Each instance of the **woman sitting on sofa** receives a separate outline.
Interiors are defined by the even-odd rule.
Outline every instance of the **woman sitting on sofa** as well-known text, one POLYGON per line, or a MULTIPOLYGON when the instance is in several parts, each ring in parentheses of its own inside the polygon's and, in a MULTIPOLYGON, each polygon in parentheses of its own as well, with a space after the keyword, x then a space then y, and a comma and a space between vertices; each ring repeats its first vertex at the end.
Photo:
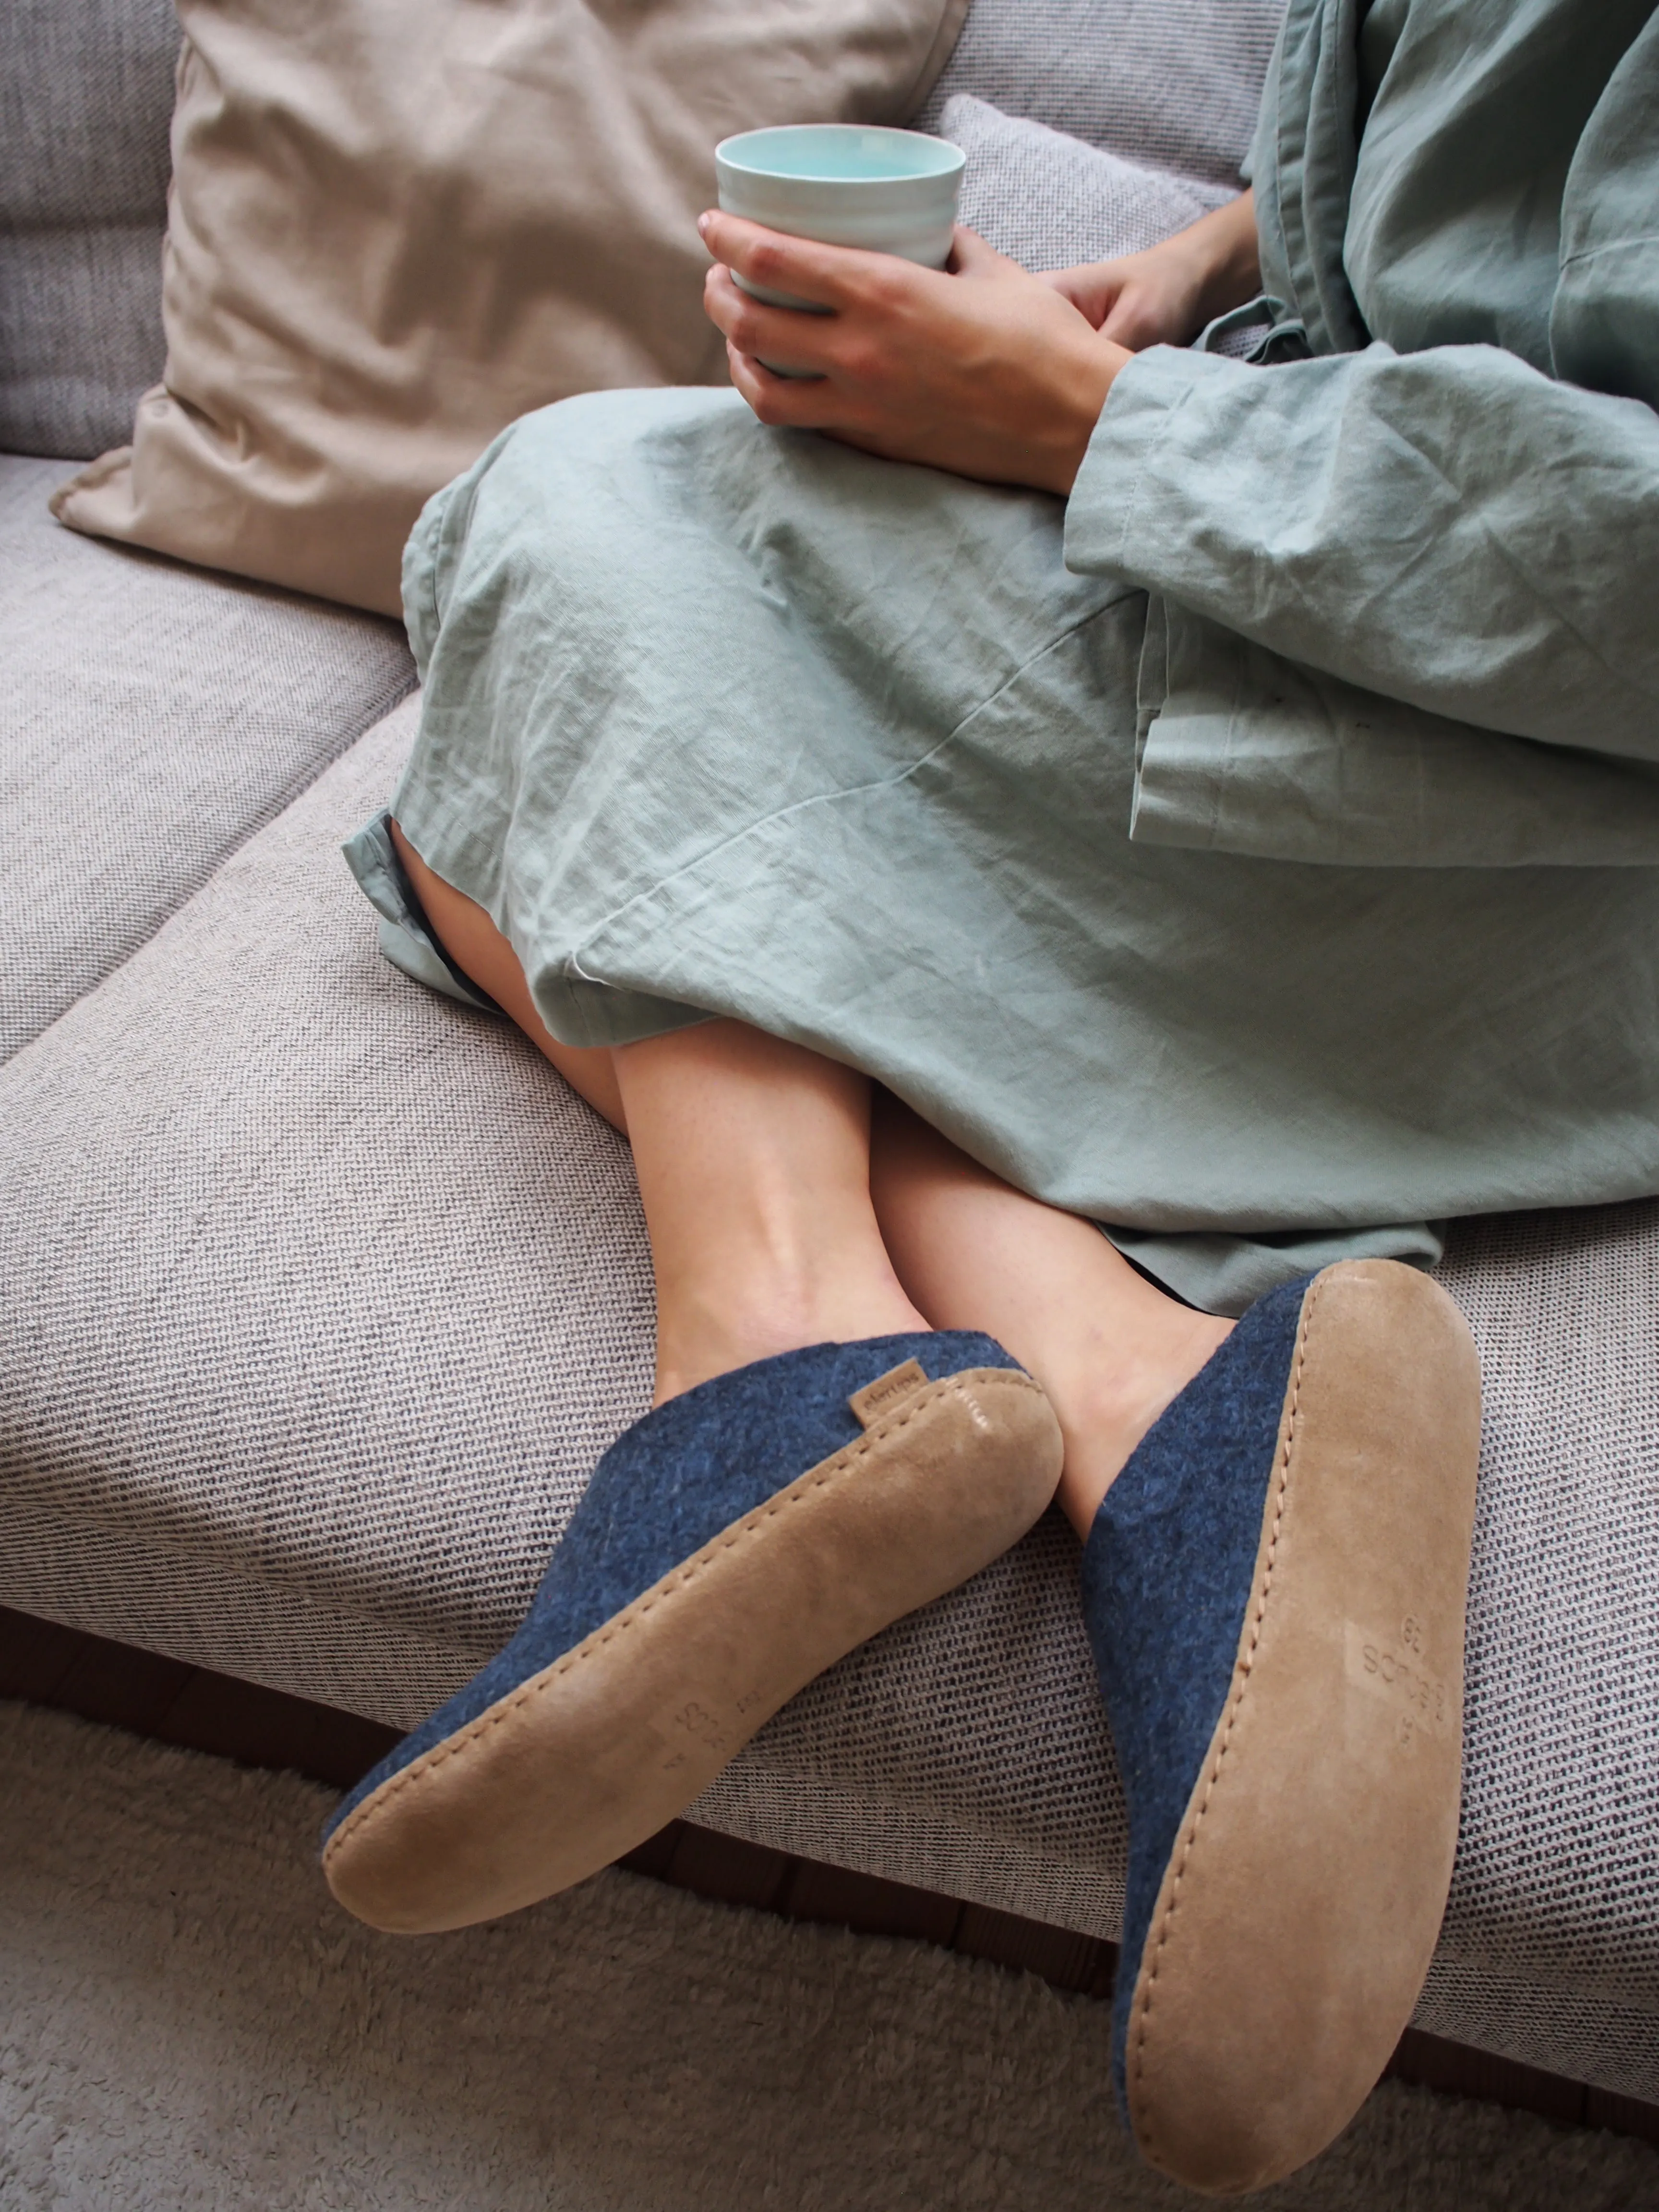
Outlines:
POLYGON ((1438 1929, 1456 1831, 1462 1618, 1479 1418, 1468 1331, 1425 1273, 1438 1217, 1659 1190, 1659 27, 1641 0, 1587 13, 1563 0, 1291 0, 1243 199, 1133 260, 1033 278, 963 233, 951 275, 703 218, 734 390, 596 394, 525 418, 426 509, 405 557, 407 615, 425 684, 421 737, 392 811, 354 843, 358 873, 441 984, 499 1005, 633 1145, 659 1292, 657 1407, 607 1454, 514 1644, 346 1800, 325 1851, 336 1892, 381 1926, 454 1926, 577 1881, 678 1811, 812 1672, 1012 1543, 1055 1493, 1083 1541, 1082 1599, 1129 1799, 1132 1849, 1113 2057, 1118 2097, 1146 2155, 1205 2188, 1259 2186, 1313 2154, 1358 2106, 1409 2015, 1438 1929), (1264 367, 1188 347, 1206 323, 1266 292, 1264 367), (750 299, 732 271, 830 309, 809 317, 750 299))

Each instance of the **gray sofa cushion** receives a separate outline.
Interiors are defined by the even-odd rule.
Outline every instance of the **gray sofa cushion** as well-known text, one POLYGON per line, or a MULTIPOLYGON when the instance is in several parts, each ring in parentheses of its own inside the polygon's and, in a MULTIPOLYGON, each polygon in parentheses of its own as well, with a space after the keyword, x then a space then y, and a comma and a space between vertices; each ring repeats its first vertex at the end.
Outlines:
POLYGON ((963 149, 966 158, 959 199, 959 216, 998 250, 1032 270, 1059 269, 1138 252, 1183 228, 1229 198, 1229 191, 1134 163, 1032 121, 1010 118, 971 95, 957 94, 945 103, 940 132, 963 149))
POLYGON ((130 440, 137 398, 161 376, 165 350, 161 317, 161 257, 170 170, 168 141, 179 31, 169 0, 7 0, 5 70, 0 74, 0 450, 85 459, 130 440))
POLYGON ((1283 10, 1283 0, 975 0, 956 47, 914 127, 937 131, 949 99, 965 93, 991 104, 1007 116, 1027 118, 1139 162, 1234 190, 1255 130, 1260 92, 1283 10))
MULTIPOLYGON (((334 848, 389 792, 414 722, 412 702, 362 739, 113 975, 0 1072, 0 1601, 404 1724, 418 1718, 509 1632, 600 1449, 646 1403, 651 1361, 648 1261, 625 1147, 506 1026, 408 983, 377 957, 374 928, 334 848)), ((1659 2097, 1659 1935, 1653 1904, 1653 1838, 1659 1830, 1659 1612, 1651 1597, 1659 1511, 1651 1472, 1659 1409, 1659 1206, 1465 1225, 1444 1270, 1480 1338, 1489 1388, 1470 1653, 1468 1785, 1459 1870, 1423 2024, 1641 2096, 1659 2097)), ((695 1809, 695 1818, 757 1839, 1109 1936, 1121 1905, 1122 1809, 1074 1602, 1075 1543, 1053 1517, 986 1576, 882 1637, 797 1698, 695 1809)))
POLYGON ((251 830, 271 817, 331 760, 411 687, 414 668, 399 626, 100 544, 60 528, 46 512, 46 493, 67 471, 62 464, 0 455, 0 626, 6 641, 4 697, 0 697, 0 810, 6 863, 0 872, 0 1058, 16 1048, 126 957, 251 830))

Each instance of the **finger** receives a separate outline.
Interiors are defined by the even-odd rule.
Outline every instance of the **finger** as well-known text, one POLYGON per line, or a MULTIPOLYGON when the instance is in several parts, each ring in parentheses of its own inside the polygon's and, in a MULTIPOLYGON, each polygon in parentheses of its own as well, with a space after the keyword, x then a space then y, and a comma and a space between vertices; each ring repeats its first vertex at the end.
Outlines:
POLYGON ((790 379, 775 374, 754 358, 742 353, 728 342, 727 357, 732 382, 762 422, 772 427, 816 428, 827 428, 836 411, 829 385, 821 378, 790 379))
POLYGON ((1109 263, 1079 265, 1058 270, 1040 272, 1041 281, 1059 293, 1097 328, 1101 328, 1121 295, 1127 281, 1118 264, 1109 263))
POLYGON ((867 289, 872 264, 878 267, 892 258, 792 237, 718 210, 709 210, 699 219, 699 229, 706 246, 716 260, 764 289, 783 292, 833 309, 867 289))
POLYGON ((1078 269, 1037 272, 1038 280, 1085 314, 1093 322, 1098 319, 1098 299, 1085 279, 1088 272, 1078 269))
POLYGON ((971 277, 1027 273, 1020 264, 998 252, 969 226, 958 224, 954 227, 951 265, 956 274, 971 277))
POLYGON ((1102 336, 1133 349, 1139 349, 1142 332, 1146 319, 1140 305, 1133 295, 1123 295, 1110 303, 1097 325, 1102 336))
POLYGON ((739 353, 795 370, 822 375, 828 366, 826 342, 836 318, 776 307, 757 301, 738 285, 727 268, 716 265, 705 278, 704 305, 710 319, 739 353))
POLYGON ((1172 318, 1168 304, 1149 294, 1146 287, 1130 284, 1117 295, 1099 325, 1102 336, 1135 352, 1174 334, 1170 326, 1172 318))

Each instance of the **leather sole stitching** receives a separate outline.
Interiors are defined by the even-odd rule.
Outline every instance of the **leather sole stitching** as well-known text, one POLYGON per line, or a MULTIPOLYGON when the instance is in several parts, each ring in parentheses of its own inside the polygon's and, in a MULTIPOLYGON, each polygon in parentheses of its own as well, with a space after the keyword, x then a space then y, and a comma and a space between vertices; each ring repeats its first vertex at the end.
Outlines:
MULTIPOLYGON (((1134 2087, 1139 2090, 1144 2079, 1148 2027, 1161 1954, 1170 1939, 1186 1869, 1222 1771, 1233 1732, 1246 1695, 1270 1593, 1291 1475, 1304 1370, 1315 1311, 1323 1288, 1322 1278, 1314 1285, 1303 1308, 1290 1389, 1284 1446, 1273 1486, 1271 1531, 1246 1645, 1236 1665, 1239 1672, 1218 1729, 1201 1799, 1190 1816, 1152 1957, 1135 2002, 1134 2087)), ((1152 2155, 1152 2137, 1142 2142, 1147 2156, 1152 2155)))
POLYGON ((982 1370, 945 1378, 918 1391, 891 1415, 724 1531, 573 1650, 488 1709, 465 1729, 435 1746, 382 1785, 354 1812, 330 1839, 321 1857, 325 1869, 370 1817, 381 1812, 411 1783, 429 1774, 450 1759, 471 1749, 492 1730, 561 1681, 565 1676, 659 1606, 681 1593, 714 1559, 754 1535, 785 1509, 846 1478, 872 1451, 900 1432, 923 1411, 951 1395, 969 1399, 968 1377, 981 1389, 988 1382, 1035 1393, 1038 1388, 1030 1376, 1012 1370, 982 1370))

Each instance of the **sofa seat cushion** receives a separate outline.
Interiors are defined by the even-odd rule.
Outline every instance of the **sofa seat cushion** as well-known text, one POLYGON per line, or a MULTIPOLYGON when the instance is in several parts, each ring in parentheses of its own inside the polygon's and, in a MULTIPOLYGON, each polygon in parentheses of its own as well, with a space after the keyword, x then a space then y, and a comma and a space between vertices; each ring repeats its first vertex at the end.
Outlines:
MULTIPOLYGON (((363 738, 216 873, 131 960, 0 1072, 0 1601, 405 1726, 429 1711, 510 1634, 599 1453, 648 1399, 652 1314, 649 1260, 626 1147, 505 1024, 413 985, 387 965, 337 845, 389 794, 415 723, 412 701, 363 738)), ((1481 1342, 1488 1390, 1470 1645, 1467 1808, 1452 1900, 1421 2023, 1632 2094, 1659 2098, 1659 1951, 1651 1857, 1659 1821, 1659 1613, 1652 1601, 1659 1505, 1652 1475, 1659 1392, 1659 1206, 1464 1224, 1443 1273, 1481 1342)), ((1053 1515, 993 1569, 863 1648, 787 1706, 692 1811, 695 1819, 760 1841, 1110 1936, 1121 1911, 1122 1804, 1076 1603, 1076 1542, 1053 1515)))
POLYGON ((401 627, 272 590, 210 577, 149 556, 117 550, 63 529, 46 513, 47 493, 72 471, 63 463, 0 455, 0 624, 6 640, 6 687, 0 706, 0 818, 5 824, 5 868, 0 872, 0 1058, 16 1049, 122 962, 257 827, 273 817, 317 773, 410 690, 415 673, 401 627))

